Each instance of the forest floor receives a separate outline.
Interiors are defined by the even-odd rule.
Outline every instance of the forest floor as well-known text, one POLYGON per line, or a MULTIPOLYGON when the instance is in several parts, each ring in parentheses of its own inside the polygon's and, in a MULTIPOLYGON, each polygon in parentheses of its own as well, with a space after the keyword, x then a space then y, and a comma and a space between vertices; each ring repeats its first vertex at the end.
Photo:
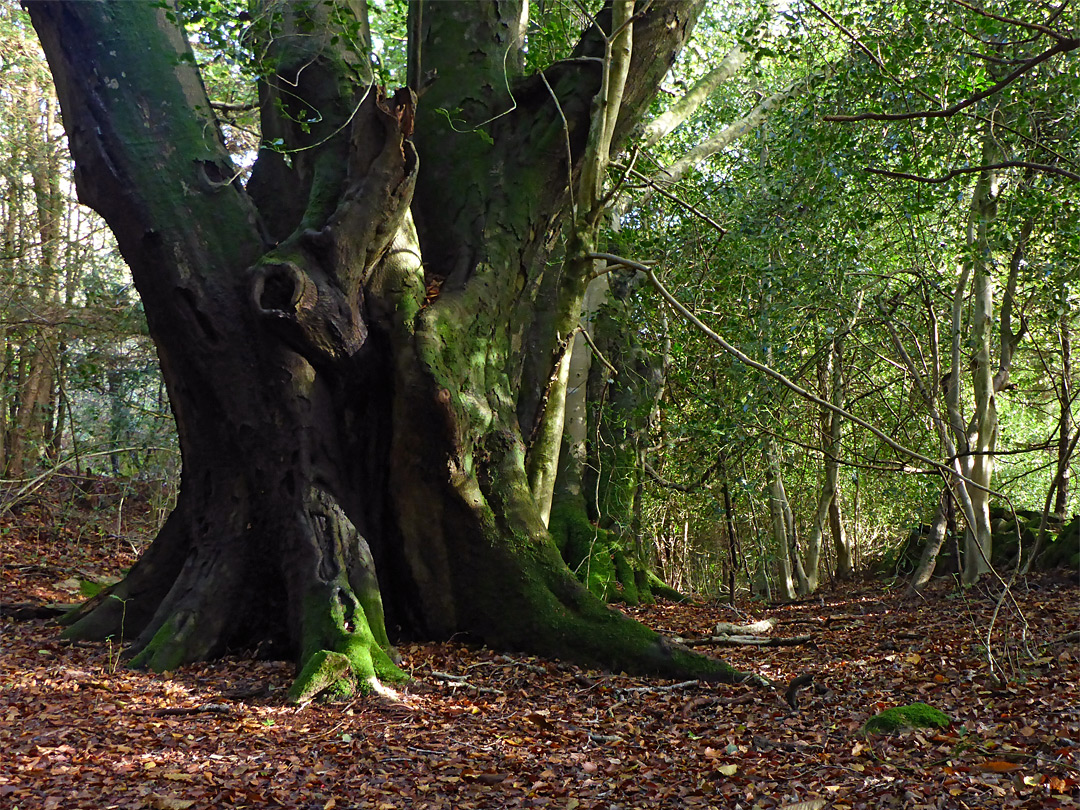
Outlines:
MULTIPOLYGON (((777 690, 635 678, 454 643, 402 645, 403 666, 416 678, 396 698, 367 697, 340 704, 287 705, 292 665, 232 658, 158 675, 125 669, 116 644, 64 643, 54 622, 0 617, 0 806, 14 810, 67 810, 75 808, 343 808, 698 808, 1080 808, 1080 589, 1075 572, 1019 581, 1003 601, 996 585, 960 592, 943 582, 918 602, 904 601, 902 586, 871 582, 826 589, 810 602, 788 605, 661 604, 629 611, 661 632, 683 637, 712 636, 717 622, 776 619, 775 636, 811 635, 807 645, 717 650, 736 667, 764 675, 779 685, 777 690), (863 722, 880 709, 927 702, 953 718, 948 729, 915 729, 884 736, 859 734, 863 722), (798 691, 794 710, 784 698, 785 685, 808 672, 814 681, 798 691), (1004 680, 992 677, 986 641, 1004 680)), ((0 521, 1 602, 78 602, 80 582, 117 576, 147 541, 150 521, 145 494, 124 498, 76 491, 26 499, 0 521)))

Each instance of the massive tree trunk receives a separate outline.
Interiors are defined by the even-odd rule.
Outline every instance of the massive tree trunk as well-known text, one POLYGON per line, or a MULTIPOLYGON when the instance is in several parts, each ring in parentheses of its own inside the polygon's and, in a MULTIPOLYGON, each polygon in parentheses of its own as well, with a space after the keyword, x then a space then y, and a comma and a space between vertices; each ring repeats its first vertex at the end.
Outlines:
MULTIPOLYGON (((384 627, 440 638, 462 631, 495 645, 641 672, 732 679, 732 669, 675 646, 603 605, 572 577, 550 540, 526 474, 526 448, 520 425, 539 420, 561 336, 532 312, 572 176, 585 149, 593 98, 600 89, 606 42, 596 27, 585 33, 574 59, 547 67, 545 76, 520 77, 523 9, 515 3, 434 3, 413 6, 411 76, 436 76, 418 107, 410 90, 388 97, 370 82, 365 53, 342 50, 366 31, 363 3, 316 4, 266 3, 251 32, 269 70, 260 89, 263 137, 280 149, 263 148, 246 189, 237 179, 184 36, 171 11, 150 3, 29 3, 56 80, 83 200, 103 214, 116 234, 144 302, 176 416, 184 465, 178 505, 154 543, 124 581, 82 608, 67 633, 75 637, 132 639, 136 662, 161 671, 235 647, 271 644, 304 664, 295 695, 359 679, 400 678, 384 627)), ((617 143, 640 115, 695 20, 696 2, 653 2, 634 23, 634 49, 614 137, 617 143)), ((573 291, 556 299, 581 307, 573 291)), ((585 290, 582 276, 561 282, 585 290)))

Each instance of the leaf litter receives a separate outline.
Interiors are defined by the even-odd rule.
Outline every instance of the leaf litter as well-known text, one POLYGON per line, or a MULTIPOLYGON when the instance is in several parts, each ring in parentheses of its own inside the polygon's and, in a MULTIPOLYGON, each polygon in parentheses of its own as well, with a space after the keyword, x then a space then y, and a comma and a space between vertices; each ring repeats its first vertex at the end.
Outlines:
MULTIPOLYGON (((770 679, 776 689, 637 678, 450 642, 401 645, 399 651, 414 680, 394 697, 372 696, 336 704, 288 705, 285 697, 294 673, 292 664, 231 657, 158 675, 125 669, 116 645, 62 642, 52 620, 0 618, 0 806, 14 810, 245 808, 560 808, 728 808, 794 810, 897 808, 1080 808, 1080 667, 1077 640, 1080 589, 1074 577, 1042 575, 1014 585, 1015 604, 1006 601, 987 637, 997 600, 985 587, 958 594, 942 583, 914 602, 874 581, 826 588, 814 599, 787 605, 660 604, 627 609, 628 614, 673 637, 707 640, 719 623, 774 620, 776 637, 812 636, 809 644, 723 647, 724 660, 770 679), (905 729, 890 735, 862 735, 860 727, 878 711, 918 702, 930 704, 955 720, 947 729, 905 729), (986 641, 1001 673, 995 677, 988 660, 986 641)), ((85 584, 119 576, 149 536, 148 520, 133 497, 126 517, 66 511, 58 523, 56 504, 44 499, 2 519, 3 605, 78 601, 85 584)))

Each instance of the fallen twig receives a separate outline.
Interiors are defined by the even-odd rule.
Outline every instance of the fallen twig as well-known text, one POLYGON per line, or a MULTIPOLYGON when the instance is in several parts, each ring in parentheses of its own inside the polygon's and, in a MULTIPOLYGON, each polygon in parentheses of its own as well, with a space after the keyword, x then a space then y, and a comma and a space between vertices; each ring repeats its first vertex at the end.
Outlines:
POLYGON ((152 710, 137 713, 146 716, 179 716, 199 714, 204 713, 234 715, 237 713, 233 706, 222 704, 207 703, 196 707, 171 707, 152 710))
POLYGON ((806 635, 784 638, 775 637, 765 638, 754 636, 730 635, 715 636, 694 638, 684 638, 676 639, 681 643, 689 645, 740 646, 774 647, 785 646, 796 646, 813 642, 814 636, 806 635))
POLYGON ((760 621, 744 624, 721 622, 716 625, 715 634, 719 636, 724 635, 759 635, 771 632, 777 624, 776 620, 772 619, 766 619, 760 621))
POLYGON ((78 606, 73 604, 47 603, 0 603, 0 614, 14 620, 21 621, 54 618, 63 615, 78 606))
POLYGON ((699 684, 699 680, 691 680, 668 685, 633 687, 625 687, 619 691, 634 692, 655 692, 670 691, 694 686, 699 684))

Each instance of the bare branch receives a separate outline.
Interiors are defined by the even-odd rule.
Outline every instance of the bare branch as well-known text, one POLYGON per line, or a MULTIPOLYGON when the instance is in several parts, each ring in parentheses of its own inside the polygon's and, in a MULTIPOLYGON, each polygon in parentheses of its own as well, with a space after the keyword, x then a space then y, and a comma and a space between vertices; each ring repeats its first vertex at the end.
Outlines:
POLYGON ((996 21, 1039 32, 1059 41, 1068 40, 1067 36, 1046 26, 996 14, 978 7, 963 0, 952 0, 953 3, 982 16, 996 21))
POLYGON ((813 394, 771 367, 754 360, 714 332, 671 294, 656 276, 654 269, 644 264, 608 253, 589 254, 589 258, 601 258, 613 262, 619 262, 647 274, 650 281, 671 308, 727 352, 744 364, 765 374, 801 397, 845 418, 867 430, 895 451, 940 470, 972 486, 986 491, 998 497, 1006 496, 970 480, 959 471, 904 446, 871 424, 846 410, 813 394))
POLYGON ((1040 64, 1058 54, 1068 52, 1080 47, 1080 38, 1073 37, 1058 40, 1054 46, 1020 65, 1017 69, 985 90, 975 94, 945 109, 937 110, 926 110, 904 113, 877 113, 869 112, 852 115, 826 115, 823 120, 835 122, 848 123, 866 120, 885 121, 909 120, 923 118, 947 118, 997 93, 1040 64))
POLYGON ((228 112, 244 112, 253 111, 259 109, 259 105, 257 102, 241 103, 219 102, 211 101, 210 106, 213 110, 228 112))
POLYGON ((1080 181, 1080 174, 1069 171, 1050 164, 1045 164, 1026 161, 1005 161, 997 164, 952 169, 944 175, 936 177, 930 177, 870 167, 866 167, 865 171, 874 174, 891 178, 911 180, 919 182, 938 184, 947 182, 960 175, 1010 168, 1023 168, 1035 171, 1062 176, 1075 181, 1080 181))
POLYGON ((647 462, 644 463, 644 469, 649 478, 655 483, 661 487, 684 493, 691 493, 700 488, 716 471, 720 463, 719 456, 716 461, 706 469, 694 483, 688 484, 681 484, 664 478, 647 462))
POLYGON ((885 67, 875 54, 861 41, 859 37, 831 15, 811 0, 806 0, 807 4, 828 20, 834 26, 852 41, 881 71, 887 75, 889 74, 885 67))
POLYGON ((613 163, 616 168, 625 168, 626 172, 632 175, 648 185, 657 193, 687 210, 704 221, 716 230, 722 236, 729 232, 714 219, 694 205, 665 189, 661 184, 629 166, 623 167, 613 163))

